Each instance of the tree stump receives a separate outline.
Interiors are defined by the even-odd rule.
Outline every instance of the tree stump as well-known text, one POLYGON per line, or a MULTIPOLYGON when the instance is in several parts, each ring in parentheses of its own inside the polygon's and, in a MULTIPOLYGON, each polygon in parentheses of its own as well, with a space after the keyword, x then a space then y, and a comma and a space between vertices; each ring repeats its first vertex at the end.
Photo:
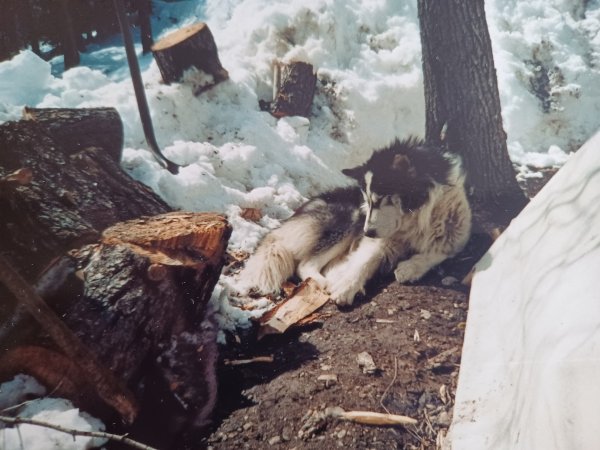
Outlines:
POLYGON ((93 346, 99 357, 118 377, 135 386, 142 376, 151 377, 144 382, 159 385, 177 407, 162 416, 166 422, 176 416, 183 421, 182 426, 200 427, 205 426, 216 401, 217 387, 215 368, 217 355, 216 340, 217 327, 207 305, 222 268, 231 228, 223 217, 215 214, 174 212, 162 215, 119 223, 105 231, 99 244, 72 253, 82 271, 84 282, 81 298, 64 312, 65 321, 88 345, 93 346))
POLYGON ((274 78, 274 87, 277 87, 277 93, 271 105, 270 110, 273 116, 278 118, 296 115, 308 117, 312 103, 315 91, 317 78, 312 65, 304 62, 294 62, 289 64, 282 64, 278 65, 279 69, 275 71, 276 75, 274 78))
POLYGON ((227 71, 223 68, 219 59, 216 45, 212 34, 208 26, 204 23, 197 23, 176 31, 159 40, 152 48, 152 52, 161 73, 164 83, 169 84, 180 80, 185 70, 194 67, 213 77, 213 85, 229 78, 227 71))
POLYGON ((123 125, 116 108, 86 108, 82 109, 70 108, 51 108, 41 109, 25 107, 23 111, 23 119, 34 121, 43 126, 64 154, 72 154, 89 147, 96 147, 107 153, 116 163, 120 162, 123 143, 123 125))

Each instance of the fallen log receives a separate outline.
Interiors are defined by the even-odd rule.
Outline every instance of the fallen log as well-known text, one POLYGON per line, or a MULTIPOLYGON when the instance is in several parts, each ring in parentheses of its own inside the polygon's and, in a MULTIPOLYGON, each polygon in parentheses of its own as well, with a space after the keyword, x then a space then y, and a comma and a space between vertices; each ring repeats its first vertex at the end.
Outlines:
MULTIPOLYGON (((31 175, 29 182, 23 185, 16 183, 0 183, 0 247, 3 253, 18 272, 29 282, 33 284, 42 270, 55 258, 68 250, 97 240, 102 230, 115 223, 145 215, 153 215, 171 211, 170 207, 148 188, 124 173, 114 158, 105 151, 105 138, 98 134, 90 134, 86 138, 86 147, 78 151, 68 144, 66 138, 61 138, 69 132, 61 129, 61 125, 75 133, 87 133, 92 126, 92 122, 79 128, 73 123, 77 113, 69 113, 67 120, 57 120, 58 125, 51 125, 48 113, 29 110, 36 119, 0 124, 0 179, 22 169, 31 175)), ((119 133, 116 138, 120 147, 122 138, 119 133)), ((49 113, 55 116, 63 113, 49 113)))
POLYGON ((212 83, 208 83, 205 87, 211 86, 227 79, 229 75, 220 62, 216 45, 212 34, 208 26, 204 23, 197 23, 176 31, 161 39, 152 46, 152 52, 156 61, 164 82, 168 84, 179 81, 187 69, 193 67, 213 77, 212 83))
POLYGON ((288 64, 277 64, 274 77, 274 88, 277 92, 270 106, 271 114, 277 118, 297 115, 308 117, 309 115, 316 87, 316 74, 312 65, 304 62, 293 62, 288 64))
POLYGON ((23 111, 23 119, 36 122, 42 126, 54 141, 61 151, 69 155, 76 153, 90 147, 98 148, 107 153, 116 163, 120 162, 124 135, 122 122, 116 109, 112 108, 35 108, 25 107, 23 111))

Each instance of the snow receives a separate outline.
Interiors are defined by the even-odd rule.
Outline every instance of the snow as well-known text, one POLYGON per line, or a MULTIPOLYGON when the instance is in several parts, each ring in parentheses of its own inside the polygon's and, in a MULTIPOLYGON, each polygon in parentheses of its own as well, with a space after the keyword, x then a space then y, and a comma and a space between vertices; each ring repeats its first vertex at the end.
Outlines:
MULTIPOLYGON (((139 58, 158 142, 167 157, 184 166, 176 176, 161 168, 147 150, 119 38, 92 47, 82 58, 82 65, 63 73, 60 58, 47 63, 27 50, 0 65, 0 122, 19 119, 23 107, 76 107, 115 106, 123 119, 125 136, 122 166, 135 178, 151 187, 174 208, 197 211, 209 210, 226 214, 233 227, 230 250, 252 252, 263 235, 291 214, 307 197, 348 182, 339 170, 364 162, 375 148, 385 145, 395 138, 423 134, 425 117, 416 1, 374 0, 305 0, 299 3, 281 0, 187 0, 175 2, 157 1, 153 27, 160 35, 198 20, 206 21, 214 34, 222 64, 229 71, 230 79, 197 96, 193 96, 195 75, 190 73, 183 84, 162 85, 159 72, 150 54, 139 58), (259 109, 258 100, 271 100, 273 62, 299 60, 314 64, 319 79, 310 119, 292 117, 278 120, 259 109), (243 208, 259 208, 264 215, 257 224, 241 218, 243 208)), ((596 131, 600 123, 600 0, 486 0, 486 10, 494 52, 510 156, 521 168, 520 176, 537 176, 534 169, 563 166, 571 154, 596 131)), ((223 276, 212 298, 223 330, 247 326, 250 319, 268 307, 266 302, 257 301, 252 311, 236 308, 235 279, 223 276)))
MULTIPOLYGON (((18 375, 13 380, 0 384, 0 409, 3 414, 7 414, 7 408, 14 410, 14 405, 19 405, 18 410, 19 417, 38 420, 71 429, 82 431, 104 431, 104 425, 98 420, 75 408, 70 401, 62 399, 49 397, 25 401, 27 395, 44 395, 45 389, 32 378, 24 375, 18 375)), ((7 450, 46 450, 50 449, 71 450, 80 450, 97 448, 105 443, 106 439, 78 436, 74 437, 70 434, 51 429, 29 424, 22 424, 7 428, 0 427, 0 448, 7 450)))
POLYGON ((581 148, 547 184, 499 238, 478 264, 471 289, 467 325, 450 439, 453 449, 584 449, 600 448, 600 438, 596 426, 600 401, 600 334, 597 327, 600 314, 600 295, 597 288, 597 278, 600 261, 600 136, 599 132, 581 148))

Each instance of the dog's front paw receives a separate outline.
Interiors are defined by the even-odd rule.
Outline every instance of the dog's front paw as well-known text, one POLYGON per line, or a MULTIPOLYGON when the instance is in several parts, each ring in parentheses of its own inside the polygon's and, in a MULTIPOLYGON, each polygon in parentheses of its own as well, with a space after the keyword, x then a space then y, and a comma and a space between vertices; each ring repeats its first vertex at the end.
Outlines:
POLYGON ((412 282, 418 280, 423 275, 419 269, 416 265, 409 261, 403 261, 398 264, 394 272, 395 278, 397 282, 401 283, 412 282))
POLYGON ((345 281, 340 279, 333 282, 328 282, 328 290, 332 299, 340 306, 350 306, 353 302, 356 295, 362 289, 351 282, 347 280, 345 281))

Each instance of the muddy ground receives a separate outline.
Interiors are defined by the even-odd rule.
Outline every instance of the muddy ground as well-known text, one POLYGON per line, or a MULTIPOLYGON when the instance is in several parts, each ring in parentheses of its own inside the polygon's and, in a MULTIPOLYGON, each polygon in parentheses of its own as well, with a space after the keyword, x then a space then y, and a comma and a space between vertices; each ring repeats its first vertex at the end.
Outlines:
MULTIPOLYGON (((254 329, 223 349, 219 373, 220 397, 213 428, 200 446, 209 449, 373 449, 438 449, 451 422, 468 306, 468 286, 460 283, 492 243, 492 237, 477 223, 474 234, 465 251, 443 264, 416 284, 402 285, 390 278, 373 280, 365 295, 350 308, 340 309, 333 304, 326 304, 317 323, 256 341, 254 329), (326 417, 327 407, 340 407, 347 411, 356 410, 398 414, 416 419, 417 425, 399 426, 369 426, 326 417), (231 366, 226 361, 273 355, 273 361, 231 366), (366 352, 372 359, 376 368, 369 370, 359 363, 360 355, 366 352)), ((550 171, 538 179, 530 179, 526 186, 529 196, 534 196, 555 171, 550 171)), ((489 231, 494 224, 487 223, 482 227, 489 231)))

